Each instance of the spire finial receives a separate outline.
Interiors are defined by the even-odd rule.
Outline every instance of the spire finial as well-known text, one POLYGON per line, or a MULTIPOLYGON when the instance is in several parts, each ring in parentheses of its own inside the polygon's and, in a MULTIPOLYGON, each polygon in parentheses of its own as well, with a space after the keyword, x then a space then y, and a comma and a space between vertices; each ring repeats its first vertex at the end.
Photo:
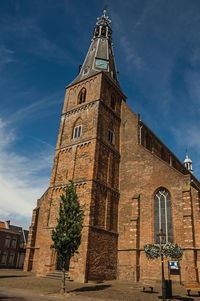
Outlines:
POLYGON ((106 12, 107 12, 105 8, 103 12, 104 14, 104 19, 106 16, 106 12))

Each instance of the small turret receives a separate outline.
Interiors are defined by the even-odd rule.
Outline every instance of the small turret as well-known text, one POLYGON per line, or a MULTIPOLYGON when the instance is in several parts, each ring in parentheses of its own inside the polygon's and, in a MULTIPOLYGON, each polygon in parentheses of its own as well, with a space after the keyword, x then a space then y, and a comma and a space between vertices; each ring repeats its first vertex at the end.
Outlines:
POLYGON ((192 165, 192 161, 188 156, 187 150, 186 152, 186 157, 184 161, 184 164, 187 169, 192 173, 193 172, 192 165))

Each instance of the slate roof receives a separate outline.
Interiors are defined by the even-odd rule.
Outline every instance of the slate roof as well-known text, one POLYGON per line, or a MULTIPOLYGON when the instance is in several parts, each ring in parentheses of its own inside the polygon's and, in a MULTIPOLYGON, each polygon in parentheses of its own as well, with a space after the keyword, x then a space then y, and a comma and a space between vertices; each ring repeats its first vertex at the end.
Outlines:
POLYGON ((97 18, 97 22, 94 31, 92 40, 87 54, 84 62, 78 75, 75 80, 71 82, 70 86, 88 78, 103 71, 105 73, 119 86, 118 77, 114 56, 112 44, 112 31, 110 25, 111 21, 106 15, 106 11, 104 11, 104 15, 99 18, 97 18), (106 68, 98 67, 97 62, 98 60, 105 63, 106 68))

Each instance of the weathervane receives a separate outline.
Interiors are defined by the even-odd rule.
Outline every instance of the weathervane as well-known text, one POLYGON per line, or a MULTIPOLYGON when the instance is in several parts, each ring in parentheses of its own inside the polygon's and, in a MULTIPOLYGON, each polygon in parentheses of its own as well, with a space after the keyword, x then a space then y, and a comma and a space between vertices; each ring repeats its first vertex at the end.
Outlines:
POLYGON ((99 25, 103 23, 103 24, 108 25, 112 22, 111 21, 108 17, 107 15, 106 17, 106 11, 107 13, 106 9, 108 6, 109 5, 105 4, 104 5, 103 15, 101 17, 97 18, 97 22, 96 25, 99 25))

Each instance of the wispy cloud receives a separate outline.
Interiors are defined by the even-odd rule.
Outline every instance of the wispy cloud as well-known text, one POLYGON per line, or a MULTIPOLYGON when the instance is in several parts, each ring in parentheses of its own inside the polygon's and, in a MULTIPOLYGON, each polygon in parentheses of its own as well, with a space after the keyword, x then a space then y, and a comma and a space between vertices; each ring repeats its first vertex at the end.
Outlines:
POLYGON ((18 124, 25 121, 25 120, 30 122, 31 121, 37 119, 41 117, 43 118, 48 115, 52 114, 52 109, 53 107, 63 103, 63 92, 56 92, 52 94, 47 96, 39 100, 38 101, 38 96, 35 96, 35 99, 32 95, 32 102, 26 106, 24 106, 20 108, 13 113, 10 114, 10 119, 6 122, 11 124, 18 123, 18 124))
MULTIPOLYGON (((56 58, 57 62, 61 62, 65 61, 69 64, 75 63, 73 57, 70 52, 66 49, 64 49, 56 43, 55 43, 53 39, 48 38, 44 30, 39 27, 37 23, 37 20, 30 17, 19 19, 9 16, 7 16, 0 21, 1 31, 0 36, 5 45, 9 42, 13 44, 13 47, 19 48, 24 50, 22 52, 31 53, 35 55, 40 56, 44 59, 51 59, 56 58)), ((7 55, 12 53, 8 52, 7 51, 7 55)))
POLYGON ((14 51, 9 49, 4 45, 2 45, 4 44, 0 45, 0 70, 1 72, 3 68, 8 64, 14 61, 14 51))
POLYGON ((13 151, 13 145, 17 138, 15 131, 15 129, 10 129, 4 121, 0 118, 0 142, 1 140, 0 149, 0 219, 9 219, 20 220, 23 225, 27 227, 28 226, 27 222, 31 220, 32 210, 36 206, 36 201, 44 192, 48 186, 49 178, 49 169, 51 165, 53 157, 53 148, 43 142, 43 150, 39 153, 31 158, 22 155, 13 151))

